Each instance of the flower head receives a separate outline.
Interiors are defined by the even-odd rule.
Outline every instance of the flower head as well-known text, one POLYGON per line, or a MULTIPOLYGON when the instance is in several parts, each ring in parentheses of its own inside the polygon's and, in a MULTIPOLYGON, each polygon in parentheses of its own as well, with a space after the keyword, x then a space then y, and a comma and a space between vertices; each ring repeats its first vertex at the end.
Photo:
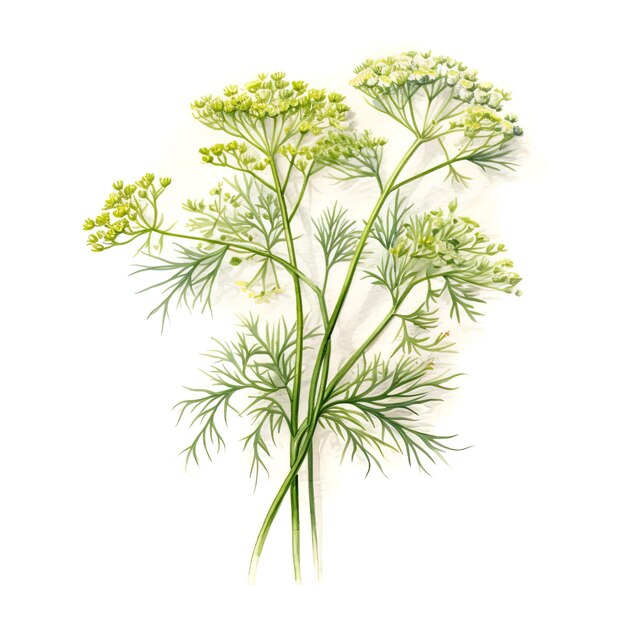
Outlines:
POLYGON ((310 145, 299 147, 291 143, 281 147, 280 152, 288 158, 294 158, 295 166, 302 171, 309 170, 314 173, 326 167, 343 173, 350 176, 357 174, 364 176, 376 176, 382 156, 382 148, 388 141, 384 138, 375 136, 368 130, 361 132, 346 130, 330 130, 310 145))
POLYGON ((309 88, 307 83, 300 81, 287 81, 283 72, 277 72, 270 75, 260 74, 242 87, 231 85, 225 88, 222 96, 207 95, 191 104, 195 117, 210 128, 229 132, 244 139, 256 147, 270 151, 275 149, 299 133, 316 135, 328 128, 342 128, 345 124, 349 107, 343 102, 344 96, 326 90, 309 88))
POLYGON ((494 88, 492 83, 484 81, 479 83, 477 70, 467 68, 465 64, 450 57, 432 56, 430 52, 421 53, 410 51, 398 55, 375 59, 368 59, 355 68, 355 76, 349 83, 371 98, 378 99, 399 91, 410 97, 422 87, 436 83, 452 91, 452 98, 471 104, 478 104, 497 111, 501 110, 503 102, 510 99, 510 94, 494 88))
POLYGON ((113 191, 106 199, 100 212, 94 219, 90 218, 86 219, 83 224, 83 229, 91 231, 87 239, 87 243, 93 251, 99 252, 121 243, 126 243, 128 239, 119 239, 123 235, 132 236, 147 225, 144 215, 148 204, 146 200, 150 192, 153 203, 171 182, 171 178, 160 178, 160 186, 154 185, 155 175, 149 172, 133 184, 124 185, 123 181, 116 181, 113 185, 113 191))

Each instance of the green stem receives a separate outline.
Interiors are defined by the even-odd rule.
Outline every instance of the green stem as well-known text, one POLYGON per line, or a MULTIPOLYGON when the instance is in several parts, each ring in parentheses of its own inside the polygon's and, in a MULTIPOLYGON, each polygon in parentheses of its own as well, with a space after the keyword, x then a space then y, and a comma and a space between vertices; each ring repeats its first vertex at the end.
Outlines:
MULTIPOLYGON (((325 360, 329 357, 329 342, 351 285, 359 262, 373 226, 386 200, 394 190, 396 181, 402 171, 423 141, 417 138, 409 148, 392 173, 374 207, 357 244, 339 295, 328 324, 320 346, 320 351, 313 371, 312 382, 312 392, 310 398, 320 400, 321 398, 316 398, 317 392, 317 382, 325 360)), ((309 420, 314 407, 309 401, 309 420)))
POLYGON ((310 512, 311 534, 313 558, 314 565, 318 581, 321 581, 322 577, 317 527, 316 516, 315 491, 314 480, 314 455, 313 448, 311 445, 307 458, 308 466, 309 506, 310 512))
POLYGON ((460 161, 465 159, 467 157, 458 157, 447 160, 422 172, 394 185, 390 191, 392 192, 403 186, 438 170, 448 166, 455 162, 460 161))
POLYGON ((302 202, 304 195, 306 189, 310 178, 310 171, 311 167, 309 170, 304 176, 299 196, 295 204, 289 217, 289 222, 291 222, 302 202))
MULTIPOLYGON (((149 231, 162 235, 207 243, 213 245, 217 245, 238 251, 246 252, 266 258, 280 265, 290 274, 295 278, 297 278, 309 287, 317 297, 323 313, 326 309, 321 290, 307 275, 286 260, 267 251, 235 242, 228 242, 178 233, 155 228, 155 229, 148 228, 147 230, 137 233, 123 244, 124 245, 149 231)), ((325 318, 326 321, 328 319, 327 312, 325 318)))
POLYGON ((292 483, 296 477, 305 458, 309 449, 313 436, 314 428, 310 428, 306 430, 306 435, 301 446, 297 451, 289 472, 280 487, 273 501, 263 522, 252 553, 249 569, 249 582, 254 583, 256 579, 256 573, 260 556, 270 528, 274 520, 282 502, 292 483))
POLYGON ((394 304, 392 308, 372 332, 357 349, 343 366, 338 371, 326 387, 324 394, 324 399, 329 398, 333 391, 358 360, 387 327, 396 315, 403 302, 411 291, 419 284, 446 275, 446 273, 438 273, 425 276, 413 282, 409 288, 404 291, 394 304))
MULTIPOLYGON (((302 296, 299 277, 293 276, 296 305, 296 333, 294 375, 291 406, 291 415, 292 433, 297 431, 302 372, 304 329, 304 317, 302 296)), ((301 582, 300 545, 299 488, 297 474, 291 486, 292 551, 294 571, 295 582, 301 582)), ((273 157, 270 164, 282 218, 289 261, 292 266, 297 270, 297 260, 289 220, 289 216, 276 165, 273 157)), ((296 452, 295 440, 292 437, 290 448, 290 463, 294 463, 296 452)))
POLYGON ((330 339, 355 274, 357 266, 364 249, 371 230, 400 173, 421 144, 421 140, 416 140, 398 164, 392 174, 378 200, 375 205, 358 243, 336 304, 325 331, 313 372, 311 388, 309 399, 309 409, 306 421, 306 435, 293 460, 290 471, 280 487, 270 507, 259 532, 252 554, 249 570, 249 582, 255 582, 258 562, 270 528, 281 504, 309 449, 319 417, 319 408, 322 398, 322 393, 317 397, 317 382, 320 375, 325 376, 323 369, 327 374, 328 360, 330 353, 330 339))

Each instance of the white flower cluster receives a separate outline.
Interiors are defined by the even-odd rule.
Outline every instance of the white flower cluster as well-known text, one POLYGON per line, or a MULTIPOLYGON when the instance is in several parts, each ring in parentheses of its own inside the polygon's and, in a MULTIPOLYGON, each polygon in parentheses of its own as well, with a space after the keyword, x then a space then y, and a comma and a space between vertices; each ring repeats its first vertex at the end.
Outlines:
POLYGON ((453 98, 472 104, 480 105, 497 111, 501 110, 503 102, 510 99, 510 93, 496 88, 489 82, 478 82, 478 70, 468 69, 466 65, 450 57, 432 56, 430 52, 419 53, 413 51, 394 56, 377 59, 369 59, 355 69, 356 76, 350 81, 351 85, 373 98, 388 95, 403 89, 410 95, 416 92, 420 87, 437 82, 445 81, 445 85, 451 89, 453 98))

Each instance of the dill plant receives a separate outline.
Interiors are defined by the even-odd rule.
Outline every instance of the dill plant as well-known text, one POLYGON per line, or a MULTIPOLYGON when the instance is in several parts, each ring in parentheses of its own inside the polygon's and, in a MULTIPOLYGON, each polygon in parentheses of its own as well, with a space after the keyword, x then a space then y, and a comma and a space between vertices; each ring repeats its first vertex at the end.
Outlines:
POLYGON ((522 134, 516 116, 502 111, 511 94, 479 79, 476 71, 449 57, 412 52, 363 62, 350 82, 373 108, 402 126, 413 142, 396 164, 384 162, 386 139, 357 129, 344 96, 300 81, 288 81, 283 73, 261 74, 243 86, 229 85, 220 96, 205 96, 192 103, 193 116, 203 125, 230 138, 199 150, 204 163, 232 172, 202 200, 189 200, 182 206, 191 216, 184 229, 169 226, 160 199, 172 180, 148 174, 131 184, 117 181, 98 215, 85 221, 89 245, 96 253, 131 243, 153 260, 136 271, 156 277, 147 289, 160 289, 163 297, 152 311, 165 322, 172 308, 182 304, 208 310, 219 271, 228 263, 240 274, 239 287, 254 302, 289 297, 293 303, 293 317, 272 322, 253 310, 241 318, 234 339, 214 339, 205 385, 180 403, 180 419, 188 419, 194 435, 184 453, 188 461, 199 462, 201 451, 209 458, 223 446, 222 429, 230 412, 249 419, 250 429, 242 442, 251 459, 251 474, 258 480, 279 437, 289 438, 290 467, 263 521, 251 557, 249 577, 254 582, 260 554, 277 512, 289 494, 294 577, 300 582, 300 475, 306 462, 313 557, 320 576, 315 500, 313 438, 318 429, 327 429, 343 442, 344 454, 380 468, 385 454, 396 451, 422 469, 452 448, 449 436, 429 433, 420 420, 420 410, 450 388, 454 375, 440 373, 435 356, 454 345, 442 326, 442 316, 476 320, 486 291, 516 292, 520 280, 500 243, 492 242, 475 221, 459 212, 455 199, 444 208, 419 207, 412 202, 413 184, 422 177, 445 173, 445 180, 467 186, 471 167, 484 171, 512 169, 516 138, 522 134), (357 274, 386 291, 390 309, 354 353, 332 357, 332 338, 357 274), (362 182, 372 194, 371 211, 362 224, 351 217, 351 210, 324 196, 303 201, 311 180, 326 174, 339 181, 362 182), (300 239, 310 233, 315 238, 322 280, 314 280, 297 252, 300 239), (436 156, 427 168, 417 168, 415 156, 427 145, 436 156), (303 290, 312 292, 318 307, 304 315, 303 290), (377 345, 378 338, 390 327, 396 331, 392 346, 377 345), (340 286, 337 296, 328 296, 329 280, 340 286), (173 241, 164 258, 164 241, 173 241))

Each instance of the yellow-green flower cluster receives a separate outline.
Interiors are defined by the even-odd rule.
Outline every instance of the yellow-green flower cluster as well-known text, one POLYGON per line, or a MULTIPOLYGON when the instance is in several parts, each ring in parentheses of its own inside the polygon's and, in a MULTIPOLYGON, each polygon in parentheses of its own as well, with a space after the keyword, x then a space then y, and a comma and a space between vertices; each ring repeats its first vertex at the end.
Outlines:
POLYGON ((449 124, 451 128, 462 128, 465 136, 473 138, 482 133, 490 134, 495 133, 502 134, 506 140, 523 134, 523 130, 516 124, 518 117, 513 114, 508 114, 502 117, 489 108, 479 105, 473 105, 468 107, 463 118, 459 121, 453 121, 449 124))
POLYGON ((368 164, 376 165, 380 158, 380 149, 387 143, 387 139, 373 136, 370 130, 362 132, 348 131, 330 131, 313 143, 309 145, 298 147, 293 144, 289 144, 279 149, 282 154, 291 159, 295 158, 295 166, 302 171, 306 170, 312 163, 319 169, 323 167, 342 167, 358 161, 361 165, 368 164))
POLYGON ((509 259, 493 260, 489 258, 506 251, 504 245, 491 242, 488 236, 479 229, 479 225, 469 218, 456 215, 457 202, 449 203, 447 212, 441 209, 425 212, 413 217, 404 227, 404 232, 390 251, 394 256, 402 256, 408 254, 414 258, 429 260, 433 267, 451 266, 461 272, 469 270, 476 275, 480 284, 512 293, 515 286, 521 281, 521 277, 511 269, 514 265, 509 259))
POLYGON ((202 154, 202 162, 225 167, 234 165, 239 169, 250 171, 262 171, 269 165, 270 159, 267 157, 259 158, 249 153, 247 144, 241 142, 233 141, 226 144, 219 143, 209 147, 202 148, 198 151, 202 154))
POLYGON ((494 87, 491 82, 479 82, 477 70, 470 69, 464 64, 450 57, 434 56, 429 52, 420 53, 411 51, 399 55, 367 60, 355 68, 355 76, 349 83, 372 98, 391 94, 399 90, 405 90, 408 96, 416 92, 420 87, 437 82, 443 83, 452 90, 452 97, 470 104, 480 105, 497 111, 501 110, 503 102, 510 99, 510 93, 494 87))
POLYGON ((83 229, 93 231, 88 237, 87 242, 93 251, 102 251, 107 247, 113 245, 118 236, 128 228, 131 221, 135 221, 137 217, 136 212, 131 209, 131 201, 138 187, 132 184, 124 186, 123 181, 118 181, 113 184, 114 192, 109 195, 105 202, 100 214, 94 219, 88 218, 83 225, 83 229))
MULTIPOLYGON (((133 226, 142 218, 143 210, 142 200, 148 197, 148 193, 155 193, 154 179, 154 174, 148 173, 133 184, 125 184, 120 180, 113 183, 113 191, 105 201, 100 213, 94 219, 90 218, 86 219, 83 224, 83 230, 92 231, 87 238, 87 243, 93 251, 99 252, 116 244, 120 235, 124 234, 129 235, 133 234, 133 226)), ((160 192, 171 183, 171 178, 162 178, 159 180, 161 187, 160 192)))
POLYGON ((332 132, 325 136, 315 143, 312 149, 316 159, 321 162, 329 165, 339 161, 343 161, 358 157, 364 153, 370 153, 384 146, 387 142, 387 138, 373 137, 371 131, 367 130, 361 133, 355 132, 332 132))
POLYGON ((280 119, 284 133, 318 133, 328 127, 341 127, 346 120, 349 107, 343 102, 344 96, 334 92, 329 93, 324 89, 310 89, 307 83, 300 81, 286 81, 284 72, 270 74, 260 74, 253 80, 243 86, 231 85, 225 88, 222 96, 209 95, 193 102, 192 107, 195 117, 211 128, 237 134, 255 136, 251 126, 255 127, 258 120, 273 119, 280 119))

